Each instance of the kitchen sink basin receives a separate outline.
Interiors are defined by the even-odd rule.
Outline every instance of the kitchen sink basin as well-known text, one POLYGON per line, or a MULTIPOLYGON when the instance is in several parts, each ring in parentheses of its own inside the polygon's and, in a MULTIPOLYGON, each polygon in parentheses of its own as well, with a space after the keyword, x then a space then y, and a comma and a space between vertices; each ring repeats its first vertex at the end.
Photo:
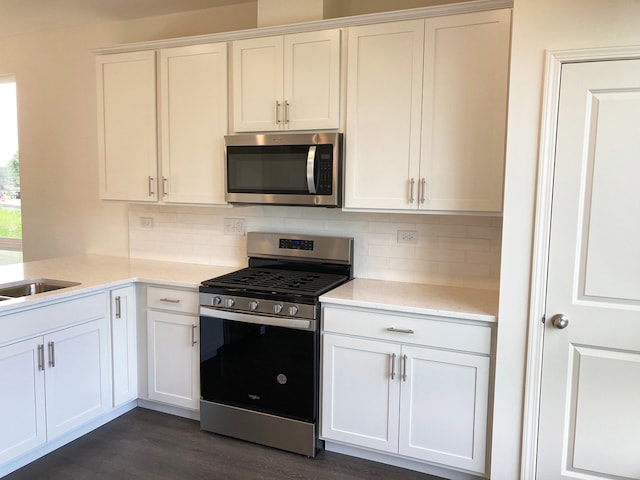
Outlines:
POLYGON ((21 281, 4 284, 0 284, 0 300, 23 297, 70 287, 79 285, 79 282, 73 282, 60 280, 41 278, 36 279, 29 279, 21 281))

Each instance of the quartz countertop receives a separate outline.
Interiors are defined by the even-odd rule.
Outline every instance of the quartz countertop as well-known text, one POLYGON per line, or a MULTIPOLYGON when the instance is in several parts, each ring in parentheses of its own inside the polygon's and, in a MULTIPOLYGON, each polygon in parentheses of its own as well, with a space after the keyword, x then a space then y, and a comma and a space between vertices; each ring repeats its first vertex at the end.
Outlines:
POLYGON ((498 292, 494 290, 431 285, 367 279, 355 279, 321 296, 320 300, 325 304, 372 308, 391 311, 493 322, 497 321, 498 303, 498 292))
POLYGON ((35 306, 40 303, 84 293, 88 293, 127 284, 132 282, 157 283, 171 287, 188 288, 197 288, 202 281, 237 269, 240 267, 206 265, 133 259, 118 257, 94 255, 82 255, 84 256, 65 257, 0 266, 0 284, 6 284, 29 279, 50 279, 79 282, 79 285, 26 297, 0 301, 0 315, 17 308, 35 306))

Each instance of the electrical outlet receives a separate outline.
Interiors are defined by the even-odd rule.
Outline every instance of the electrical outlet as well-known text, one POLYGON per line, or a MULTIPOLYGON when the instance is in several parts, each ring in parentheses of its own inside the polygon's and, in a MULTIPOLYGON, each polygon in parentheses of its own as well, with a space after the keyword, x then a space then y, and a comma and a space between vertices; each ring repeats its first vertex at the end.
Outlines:
POLYGON ((397 242, 404 244, 418 244, 418 232, 414 230, 398 230, 397 235, 397 242))
POLYGON ((245 235, 245 220, 241 218, 224 218, 224 235, 245 235))
POLYGON ((146 228, 153 228, 154 224, 154 219, 151 217, 140 217, 140 226, 146 228))

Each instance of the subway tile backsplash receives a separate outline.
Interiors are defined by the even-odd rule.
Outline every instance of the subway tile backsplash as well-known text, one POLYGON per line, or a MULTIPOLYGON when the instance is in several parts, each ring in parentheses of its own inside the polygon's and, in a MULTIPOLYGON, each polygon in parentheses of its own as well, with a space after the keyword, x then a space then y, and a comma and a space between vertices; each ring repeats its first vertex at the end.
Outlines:
POLYGON ((226 207, 198 207, 143 205, 129 205, 129 249, 131 258, 135 258, 242 267, 246 265, 246 234, 225 233, 225 221, 244 223, 244 231, 263 231, 325 235, 353 236, 355 244, 355 277, 365 278, 492 289, 498 289, 499 280, 502 221, 501 217, 452 215, 361 213, 343 212, 338 209, 268 206, 226 207), (399 243, 398 231, 417 231, 417 243, 399 243))

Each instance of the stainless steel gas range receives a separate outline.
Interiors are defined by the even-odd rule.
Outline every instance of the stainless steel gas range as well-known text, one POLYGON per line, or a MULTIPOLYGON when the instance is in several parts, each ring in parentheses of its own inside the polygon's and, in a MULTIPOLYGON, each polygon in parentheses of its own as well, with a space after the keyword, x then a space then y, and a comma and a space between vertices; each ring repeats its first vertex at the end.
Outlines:
POLYGON ((314 457, 319 446, 317 427, 319 395, 319 351, 320 295, 351 279, 353 272, 353 238, 253 232, 247 234, 248 268, 202 282, 200 289, 200 333, 201 429, 314 457))

